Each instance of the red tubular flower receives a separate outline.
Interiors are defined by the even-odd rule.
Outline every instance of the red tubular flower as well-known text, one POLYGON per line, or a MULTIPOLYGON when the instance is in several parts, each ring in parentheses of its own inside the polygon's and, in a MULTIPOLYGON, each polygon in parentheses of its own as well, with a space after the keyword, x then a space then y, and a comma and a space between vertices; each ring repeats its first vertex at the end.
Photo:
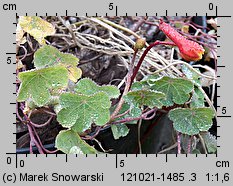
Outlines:
POLYGON ((201 59, 204 52, 205 51, 203 47, 197 43, 193 41, 187 39, 176 31, 176 30, 162 20, 160 20, 159 29, 165 33, 169 39, 170 39, 176 44, 179 49, 181 57, 187 61, 197 61, 201 59))

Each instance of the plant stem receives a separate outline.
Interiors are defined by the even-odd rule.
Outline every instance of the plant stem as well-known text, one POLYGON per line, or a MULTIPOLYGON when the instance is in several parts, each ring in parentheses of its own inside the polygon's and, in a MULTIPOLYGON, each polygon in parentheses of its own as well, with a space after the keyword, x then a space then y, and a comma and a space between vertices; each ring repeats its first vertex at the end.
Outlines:
POLYGON ((176 148, 178 143, 176 141, 176 143, 167 148, 162 150, 157 153, 160 154, 161 154, 171 150, 175 148, 175 146, 176 148))
MULTIPOLYGON (((158 110, 156 109, 158 108, 155 108, 148 111, 149 112, 143 113, 140 117, 130 118, 126 118, 112 122, 111 123, 111 124, 126 123, 132 121, 143 119, 143 120, 147 120, 148 118, 147 116, 152 113, 158 110)), ((148 119, 152 119, 152 117, 148 117, 150 118, 148 119)), ((154 117, 154 114, 153 115, 154 117)))
POLYGON ((177 132, 177 142, 178 154, 181 154, 181 133, 179 132, 177 132))
MULTIPOLYGON (((18 110, 22 108, 19 107, 19 103, 17 101, 16 104, 16 114, 19 120, 23 123, 24 122, 22 117, 20 115, 18 111, 18 110)), ((23 110, 22 111, 23 113, 23 110)))
POLYGON ((206 148, 205 142, 201 135, 202 134, 198 134, 198 136, 202 145, 203 149, 205 154, 208 154, 208 152, 206 148))
POLYGON ((141 141, 141 128, 142 120, 141 118, 138 122, 138 142, 139 154, 142 154, 142 150, 141 141))
POLYGON ((47 126, 49 123, 50 125, 50 123, 54 116, 52 114, 49 119, 44 123, 42 124, 38 124, 34 123, 30 120, 31 125, 37 128, 41 128, 47 126))
POLYGON ((131 78, 131 85, 136 76, 139 70, 141 65, 143 64, 141 63, 145 60, 144 59, 149 51, 150 51, 150 49, 157 45, 162 45, 160 44, 166 45, 177 46, 172 42, 167 42, 159 41, 155 41, 155 42, 149 45, 143 53, 134 71, 133 70, 133 74, 131 78))
POLYGON ((131 79, 133 72, 134 64, 138 50, 139 49, 135 49, 132 60, 131 61, 131 65, 130 63, 129 68, 126 81, 125 87, 120 99, 116 108, 112 114, 111 117, 110 121, 113 120, 120 111, 122 107, 123 103, 124 105, 124 100, 123 98, 128 92, 130 88, 131 84, 131 79))
POLYGON ((45 151, 45 153, 47 153, 52 154, 57 152, 58 150, 51 151, 46 149, 45 147, 44 149, 44 147, 37 132, 34 126, 32 126, 32 128, 36 138, 37 138, 38 142, 38 143, 43 151, 45 151))
POLYGON ((187 153, 190 154, 192 149, 192 140, 193 136, 190 136, 188 140, 188 146, 187 153))
POLYGON ((128 109, 128 110, 121 114, 116 115, 113 119, 119 118, 122 117, 130 112, 130 109, 128 109))
MULTIPOLYGON (((22 120, 22 122, 26 122, 27 124, 27 126, 30 138, 30 145, 29 150, 30 148, 30 153, 33 154, 32 146, 36 146, 40 154, 44 154, 44 150, 46 153, 50 153, 50 151, 49 151, 43 147, 43 144, 42 144, 38 135, 34 127, 41 127, 41 126, 32 122, 27 114, 23 113, 24 115, 25 121, 22 120)), ((48 124, 49 124, 53 117, 53 114, 46 123, 42 124, 42 126, 44 126, 48 124)), ((20 104, 20 108, 23 112, 24 109, 24 105, 20 104)), ((52 150, 51 153, 53 153, 52 150)))
POLYGON ((37 148, 40 154, 44 154, 44 153, 40 145, 35 138, 34 134, 33 133, 32 127, 31 126, 29 122, 27 125, 30 137, 30 153, 33 153, 32 149, 32 145, 35 145, 37 148))

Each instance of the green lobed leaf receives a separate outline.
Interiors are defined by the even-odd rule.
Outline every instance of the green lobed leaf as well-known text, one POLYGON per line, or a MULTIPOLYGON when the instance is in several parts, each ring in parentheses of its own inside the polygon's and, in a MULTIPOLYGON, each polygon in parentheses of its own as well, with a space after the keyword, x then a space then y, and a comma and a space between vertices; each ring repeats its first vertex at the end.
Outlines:
POLYGON ((110 85, 106 85, 100 86, 95 83, 95 82, 88 78, 83 78, 85 79, 81 79, 76 85, 74 89, 76 93, 78 93, 86 95, 92 95, 98 92, 102 92, 106 93, 109 97, 110 98, 117 98, 120 94, 120 92, 118 88, 114 86, 110 85))
POLYGON ((90 128, 92 123, 94 123, 97 125, 101 126, 108 122, 110 118, 110 113, 109 109, 111 105, 111 103, 108 96, 103 92, 99 92, 95 94, 90 96, 77 94, 67 93, 62 94, 60 97, 60 101, 61 109, 58 114, 57 118, 61 125, 65 127, 72 127, 73 130, 77 132, 83 132, 89 128, 90 128))
POLYGON ((155 81, 153 87, 152 85, 152 89, 162 92, 166 95, 166 100, 162 101, 165 106, 172 106, 174 103, 179 104, 183 104, 188 101, 190 97, 189 93, 193 90, 193 84, 191 81, 183 79, 184 78, 173 78, 165 76, 157 81, 155 81))
POLYGON ((44 38, 47 36, 52 35, 55 33, 55 29, 53 25, 50 23, 44 20, 39 17, 35 16, 20 16, 19 19, 19 24, 24 31, 28 33, 32 36, 41 44, 45 44, 45 42, 44 38))
POLYGON ((161 92, 159 92, 151 90, 137 90, 135 91, 131 91, 127 93, 128 94, 124 96, 124 99, 127 103, 132 104, 138 107, 145 106, 147 106, 151 108, 156 107, 161 108, 163 105, 162 101, 164 101, 165 95, 161 92))
POLYGON ((206 133, 201 133, 201 135, 204 141, 205 141, 206 147, 208 151, 208 153, 215 153, 217 150, 217 142, 216 137, 209 133, 210 132, 204 132, 206 133))
POLYGON ((58 135, 56 136, 55 145, 57 149, 67 154, 95 154, 97 153, 96 149, 95 149, 88 144, 83 140, 80 137, 77 133, 72 130, 62 130, 64 131, 60 131, 58 135))
POLYGON ((119 139, 121 137, 125 137, 129 132, 129 131, 128 127, 124 124, 119 124, 115 125, 111 125, 111 128, 113 136, 115 140, 119 139))
POLYGON ((42 68, 59 65, 63 66, 68 69, 69 75, 69 79, 74 82, 75 82, 81 77, 82 73, 81 69, 77 67, 79 60, 78 58, 71 54, 65 53, 60 52, 57 48, 48 45, 44 45, 44 46, 37 50, 35 53, 34 57, 34 61, 35 67, 39 69, 42 68))
MULTIPOLYGON (((198 85, 201 85, 200 78, 201 78, 199 74, 198 74, 194 71, 187 67, 187 65, 182 65, 182 71, 186 76, 187 78, 198 85)), ((200 72, 199 69, 196 69, 196 70, 200 72)))
POLYGON ((212 119, 214 116, 214 111, 210 108, 178 108, 171 110, 169 113, 169 118, 173 121, 174 129, 184 134, 193 135, 197 134, 202 131, 208 131, 209 129, 212 125, 212 119))
POLYGON ((205 98, 202 92, 196 87, 194 88, 194 92, 191 99, 190 106, 192 108, 201 108, 205 106, 205 103, 204 98, 205 98))
POLYGON ((68 74, 67 70, 63 67, 59 66, 55 67, 51 67, 38 70, 33 70, 19 73, 18 78, 20 79, 21 83, 18 94, 17 101, 20 102, 27 100, 29 98, 31 98, 34 103, 38 106, 43 106, 50 100, 51 94, 50 92, 54 90, 58 90, 67 87, 68 81, 68 74))

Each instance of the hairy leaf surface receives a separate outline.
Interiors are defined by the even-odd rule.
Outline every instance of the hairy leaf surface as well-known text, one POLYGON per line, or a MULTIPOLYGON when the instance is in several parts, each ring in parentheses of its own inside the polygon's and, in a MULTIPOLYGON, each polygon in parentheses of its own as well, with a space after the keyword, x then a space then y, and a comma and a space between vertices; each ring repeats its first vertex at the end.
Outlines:
POLYGON ((138 107, 145 106, 147 106, 151 108, 156 107, 161 108, 163 105, 162 101, 164 101, 165 95, 161 92, 159 92, 151 90, 138 90, 134 91, 128 92, 128 94, 124 96, 125 101, 130 104, 133 104, 138 107))
POLYGON ((68 74, 67 70, 63 67, 59 66, 55 67, 51 67, 38 70, 33 70, 19 73, 18 78, 20 79, 21 83, 18 94, 17 101, 21 102, 26 100, 30 97, 34 103, 38 106, 43 106, 49 101, 51 97, 51 93, 49 92, 56 90, 61 89, 66 87, 68 83, 68 74))
POLYGON ((206 133, 201 133, 201 135, 205 142, 207 150, 208 150, 208 153, 215 153, 217 150, 217 142, 216 137, 209 133, 210 132, 204 132, 206 133))
POLYGON ((77 67, 79 60, 78 58, 71 54, 65 53, 60 52, 59 50, 52 46, 46 45, 42 47, 35 52, 34 61, 35 67, 39 69, 42 68, 59 65, 63 66, 68 69, 69 75, 69 79, 75 82, 81 77, 82 73, 81 69, 77 67))
POLYGON ((92 95, 98 92, 102 92, 106 93, 109 97, 110 98, 117 98, 120 94, 120 92, 118 88, 114 86, 110 85, 104 85, 100 86, 95 83, 95 82, 88 78, 83 78, 85 79, 81 79, 74 88, 75 92, 86 95, 92 95))
POLYGON ((166 95, 166 100, 162 103, 166 106, 172 106, 174 103, 179 104, 183 104, 188 101, 190 97, 190 93, 193 89, 193 84, 191 81, 183 79, 184 78, 173 78, 165 76, 157 81, 155 81, 153 87, 152 85, 152 89, 162 92, 166 95))
POLYGON ((214 116, 214 111, 210 108, 176 108, 178 109, 174 109, 169 112, 169 117, 173 122, 174 128, 178 131, 184 134, 193 135, 197 134, 202 131, 208 131, 209 129, 212 125, 212 120, 214 116))
POLYGON ((80 137, 77 133, 72 130, 62 130, 64 131, 60 131, 56 138, 55 145, 57 149, 67 154, 96 154, 97 152, 97 151, 83 140, 80 137))
POLYGON ((204 96, 202 92, 196 87, 194 88, 194 92, 191 99, 190 106, 191 108, 195 108, 204 107, 205 105, 204 96))
POLYGON ((109 109, 111 105, 111 103, 108 96, 103 92, 99 92, 95 94, 90 96, 77 94, 67 93, 65 93, 60 96, 60 101, 61 109, 58 114, 57 118, 59 122, 60 122, 62 126, 71 128, 75 131, 80 133, 91 127, 91 124, 94 123, 97 125, 101 126, 108 122, 110 118, 110 113, 109 109))

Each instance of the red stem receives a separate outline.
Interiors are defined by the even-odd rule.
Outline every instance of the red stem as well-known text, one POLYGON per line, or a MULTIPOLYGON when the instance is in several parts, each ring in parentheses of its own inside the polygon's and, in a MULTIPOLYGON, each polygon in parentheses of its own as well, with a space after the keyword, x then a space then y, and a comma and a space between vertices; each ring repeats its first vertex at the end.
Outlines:
MULTIPOLYGON (((20 115, 18 111, 18 109, 22 109, 19 107, 19 103, 17 101, 16 106, 16 114, 19 120, 23 123, 24 122, 22 117, 20 115)), ((23 111, 22 110, 22 112, 23 112, 23 111)))
POLYGON ((119 118, 122 117, 130 112, 130 109, 128 109, 128 110, 121 114, 116 115, 113 119, 119 118))
POLYGON ((177 132, 177 141, 178 147, 177 145, 178 150, 178 154, 181 154, 181 133, 179 132, 177 132))
MULTIPOLYGON (((22 120, 22 122, 26 122, 27 124, 28 130, 30 137, 30 153, 33 154, 32 146, 36 146, 40 154, 44 154, 44 150, 46 153, 50 153, 50 151, 49 151, 43 147, 43 144, 42 144, 38 135, 34 127, 36 127, 41 126, 32 122, 31 121, 29 117, 25 114, 24 115, 25 121, 22 120)), ((50 122, 53 117, 52 115, 47 122, 41 125, 45 125, 44 126, 50 123, 50 122)), ((21 103, 20 105, 20 108, 23 112, 24 108, 24 107, 21 103)), ((51 153, 53 152, 52 150, 51 153)))
POLYGON ((41 149, 47 153, 52 154, 57 152, 58 150, 51 151, 46 149, 45 147, 44 149, 44 147, 37 132, 34 126, 32 126, 32 128, 35 134, 35 138, 36 137, 41 148, 41 149))
POLYGON ((33 133, 32 127, 31 126, 29 122, 27 125, 29 133, 31 139, 30 140, 30 153, 34 152, 32 150, 32 144, 34 144, 37 148, 40 154, 44 154, 43 150, 40 145, 35 138, 34 134, 33 133))
POLYGON ((51 115, 49 119, 44 123, 42 124, 38 124, 34 123, 30 120, 31 125, 37 128, 41 128, 48 125, 48 123, 49 125, 53 117, 53 115, 51 115))
POLYGON ((144 59, 149 51, 150 51, 150 49, 157 45, 162 45, 160 44, 165 45, 177 46, 174 44, 176 43, 171 42, 157 41, 155 41, 155 42, 149 45, 143 53, 134 71, 132 76, 131 77, 131 86, 133 82, 133 81, 135 78, 139 70, 141 65, 144 60, 144 59))
POLYGON ((118 113, 119 113, 121 109, 123 104, 124 104, 124 100, 123 97, 127 94, 130 89, 131 85, 132 84, 131 79, 133 72, 134 63, 136 58, 136 55, 138 51, 138 49, 135 49, 134 52, 132 60, 130 65, 129 68, 127 75, 126 82, 125 81, 125 86, 124 90, 116 107, 113 113, 112 113, 110 118, 112 118, 109 120, 113 120, 118 113))
POLYGON ((187 153, 190 154, 192 149, 192 140, 193 136, 190 136, 188 140, 188 146, 187 153))
POLYGON ((142 114, 141 116, 133 118, 126 118, 112 122, 111 123, 111 124, 126 123, 132 121, 143 119, 144 120, 148 120, 152 119, 155 115, 156 114, 155 112, 159 109, 155 108, 153 109, 152 109, 147 112, 142 114), (146 117, 150 114, 151 114, 154 113, 151 117, 146 117))

